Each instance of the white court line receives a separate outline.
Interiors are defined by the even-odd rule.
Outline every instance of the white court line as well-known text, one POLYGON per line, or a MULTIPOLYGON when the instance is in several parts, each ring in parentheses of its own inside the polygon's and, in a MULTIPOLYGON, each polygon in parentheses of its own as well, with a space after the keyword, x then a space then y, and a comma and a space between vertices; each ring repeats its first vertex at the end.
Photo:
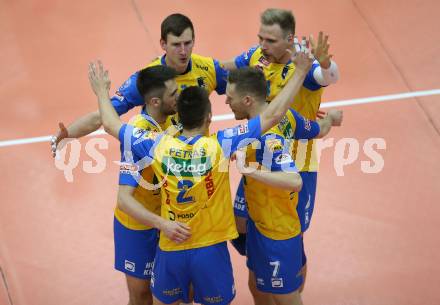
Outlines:
MULTIPOLYGON (((433 89, 431 90, 417 91, 411 92, 387 95, 370 97, 353 99, 336 101, 322 103, 320 108, 338 107, 345 106, 349 106, 363 104, 383 102, 425 96, 440 95, 440 89, 433 89)), ((14 146, 17 145, 45 142, 49 142, 52 136, 43 136, 41 137, 28 138, 20 139, 8 140, 0 141, 0 147, 14 146)), ((234 119, 234 115, 231 113, 227 114, 217 115, 212 117, 212 121, 221 121, 230 120, 234 119)), ((101 135, 106 134, 104 130, 100 129, 90 134, 89 136, 101 135)))

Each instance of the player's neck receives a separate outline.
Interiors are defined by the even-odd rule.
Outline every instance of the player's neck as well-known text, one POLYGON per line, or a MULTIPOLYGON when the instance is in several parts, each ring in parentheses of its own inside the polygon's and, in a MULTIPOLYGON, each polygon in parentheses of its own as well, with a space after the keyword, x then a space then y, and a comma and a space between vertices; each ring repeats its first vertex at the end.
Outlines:
POLYGON ((147 105, 145 108, 146 113, 153 118, 156 122, 160 124, 165 123, 165 122, 167 118, 169 116, 162 113, 154 108, 153 109, 149 109, 147 105))
POLYGON ((267 103, 265 102, 255 102, 253 106, 250 110, 249 113, 248 119, 251 119, 261 114, 267 106, 267 103))
MULTIPOLYGON (((276 63, 281 64, 287 64, 291 59, 291 53, 290 53, 286 51, 279 59, 276 59, 276 63)), ((293 53, 293 48, 291 48, 290 49, 293 53)))
POLYGON ((199 127, 201 128, 187 129, 183 128, 181 135, 185 136, 187 138, 205 134, 206 129, 204 128, 206 127, 199 127))

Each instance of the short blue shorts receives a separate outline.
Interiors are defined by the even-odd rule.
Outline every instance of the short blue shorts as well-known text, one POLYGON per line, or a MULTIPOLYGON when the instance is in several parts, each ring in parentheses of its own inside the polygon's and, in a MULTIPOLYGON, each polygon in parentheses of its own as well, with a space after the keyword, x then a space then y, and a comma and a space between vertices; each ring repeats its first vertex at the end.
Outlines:
POLYGON ((242 177, 238 186, 234 202, 234 212, 235 216, 246 218, 248 217, 248 214, 246 205, 246 201, 244 191, 244 178, 242 177))
POLYGON ((261 234, 258 230, 253 222, 249 219, 247 225, 247 241, 246 245, 247 257, 247 265, 250 270, 254 272, 256 280, 256 285, 257 289, 263 292, 277 294, 285 294, 294 292, 301 287, 303 280, 301 273, 302 265, 302 244, 301 235, 285 240, 273 240, 261 234))
POLYGON ((142 230, 136 230, 128 229, 115 218, 114 219, 114 235, 115 257, 115 269, 134 277, 149 280, 151 277, 152 269, 158 243, 158 232, 156 229, 142 230))
POLYGON ((317 172, 300 172, 303 182, 303 186, 300 192, 298 201, 297 210, 301 225, 302 232, 306 232, 309 228, 314 209, 317 181, 317 172))
POLYGON ((164 251, 158 248, 155 260, 151 282, 152 291, 153 295, 163 303, 170 304, 179 300, 184 302, 188 302, 188 291, 191 283, 194 291, 194 302, 206 305, 225 305, 230 303, 235 296, 235 287, 231 262, 226 242, 217 244, 205 247, 186 250, 174 251, 164 251))

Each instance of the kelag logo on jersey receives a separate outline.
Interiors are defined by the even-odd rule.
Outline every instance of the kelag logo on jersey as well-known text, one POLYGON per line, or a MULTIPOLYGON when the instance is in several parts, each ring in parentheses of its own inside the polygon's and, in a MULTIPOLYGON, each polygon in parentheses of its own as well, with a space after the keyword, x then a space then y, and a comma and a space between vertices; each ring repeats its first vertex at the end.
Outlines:
POLYGON ((179 175, 183 177, 205 176, 211 169, 211 161, 209 156, 199 158, 185 159, 173 157, 164 156, 162 164, 162 170, 169 175, 174 176, 179 175))
POLYGON ((208 66, 203 66, 196 63, 196 67, 202 70, 207 71, 209 70, 208 66))

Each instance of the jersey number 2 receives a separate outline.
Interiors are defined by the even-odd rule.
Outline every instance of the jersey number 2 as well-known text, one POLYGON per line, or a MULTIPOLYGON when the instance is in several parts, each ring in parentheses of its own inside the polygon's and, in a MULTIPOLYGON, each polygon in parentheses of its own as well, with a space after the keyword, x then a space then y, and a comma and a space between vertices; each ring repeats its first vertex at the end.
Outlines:
POLYGON ((180 180, 178 183, 178 188, 180 191, 176 199, 177 201, 177 203, 190 203, 194 201, 193 196, 185 197, 186 192, 193 186, 193 182, 190 180, 180 180))

